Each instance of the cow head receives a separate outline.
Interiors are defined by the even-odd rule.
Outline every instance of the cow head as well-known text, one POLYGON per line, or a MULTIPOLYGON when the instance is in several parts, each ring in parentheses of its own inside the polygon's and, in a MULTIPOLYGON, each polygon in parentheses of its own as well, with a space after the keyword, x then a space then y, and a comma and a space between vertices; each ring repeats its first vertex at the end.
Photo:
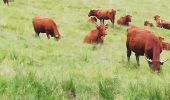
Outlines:
POLYGON ((130 15, 126 15, 126 18, 127 22, 131 22, 132 16, 130 15))
POLYGON ((58 41, 61 37, 60 35, 56 35, 55 37, 58 41))
POLYGON ((155 15, 154 18, 155 22, 156 21, 160 19, 160 16, 159 15, 155 15))
POLYGON ((158 38, 161 42, 165 39, 163 37, 158 37, 158 38))
POLYGON ((96 23, 97 21, 96 17, 90 17, 90 19, 88 21, 91 23, 96 23))
POLYGON ((54 32, 55 30, 55 34, 54 35, 56 36, 54 36, 57 40, 60 39, 61 36, 58 30, 58 28, 55 28, 54 32))
POLYGON ((149 23, 150 22, 146 21, 144 22, 144 26, 147 26, 149 23))
POLYGON ((108 24, 105 25, 101 24, 102 25, 97 25, 96 27, 99 32, 100 37, 101 36, 103 36, 107 35, 106 32, 108 28, 108 24))
POLYGON ((153 40, 155 41, 154 45, 152 42, 153 47, 152 50, 148 51, 148 55, 146 56, 149 57, 145 59, 148 61, 148 62, 151 67, 152 65, 153 70, 155 71, 159 71, 160 69, 160 65, 161 65, 165 64, 163 63, 169 60, 168 59, 164 60, 161 60, 160 58, 160 54, 162 51, 162 47, 164 46, 162 46, 164 42, 163 43, 164 38, 160 37, 157 37, 153 40))
POLYGON ((144 26, 148 26, 152 27, 153 25, 151 22, 147 21, 145 21, 144 24, 144 26))
POLYGON ((97 10, 90 10, 88 16, 90 17, 91 16, 95 16, 97 10))

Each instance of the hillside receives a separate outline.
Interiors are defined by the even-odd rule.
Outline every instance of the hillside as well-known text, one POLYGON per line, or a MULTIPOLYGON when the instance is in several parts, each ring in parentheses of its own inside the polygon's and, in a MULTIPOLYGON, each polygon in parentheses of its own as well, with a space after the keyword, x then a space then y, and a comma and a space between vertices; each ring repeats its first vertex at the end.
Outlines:
MULTIPOLYGON (((151 71, 144 57, 140 57, 140 67, 137 66, 134 54, 132 54, 130 64, 127 63, 125 42, 126 40, 126 31, 127 27, 120 26, 115 23, 114 29, 112 26, 110 21, 104 21, 110 25, 103 45, 91 45, 83 44, 83 39, 86 34, 96 27, 94 25, 88 22, 88 14, 89 10, 94 8, 101 9, 110 9, 108 8, 121 9, 117 13, 116 20, 121 16, 127 13, 131 14, 133 16, 131 25, 142 27, 145 20, 149 20, 155 24, 153 17, 155 15, 160 15, 162 19, 170 20, 169 12, 170 8, 169 6, 170 2, 169 0, 95 0, 16 0, 10 4, 7 8, 1 1, 0 6, 0 98, 3 100, 11 100, 15 99, 20 100, 34 100, 38 99, 49 100, 61 100, 74 99, 73 94, 77 100, 114 100, 112 99, 121 100, 166 100, 170 100, 170 61, 167 61, 162 67, 162 71, 158 74, 151 71), (40 38, 36 38, 32 23, 32 18, 35 16, 43 16, 53 18, 58 26, 59 31, 62 35, 61 39, 57 41, 52 38, 48 40, 45 34, 40 34, 40 38)), ((170 42, 170 31, 154 27, 152 28, 144 27, 156 33, 157 36, 161 36, 165 38, 165 41, 170 42)), ((170 52, 164 50, 161 54, 161 58, 164 59, 169 58, 170 52)))

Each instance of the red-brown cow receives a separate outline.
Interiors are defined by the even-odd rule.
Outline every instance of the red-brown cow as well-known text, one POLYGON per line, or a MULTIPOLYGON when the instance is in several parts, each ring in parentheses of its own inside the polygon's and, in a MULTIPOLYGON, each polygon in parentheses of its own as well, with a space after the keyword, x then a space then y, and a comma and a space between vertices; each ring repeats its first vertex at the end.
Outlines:
POLYGON ((90 17, 90 20, 89 18, 88 22, 93 23, 95 24, 97 21, 96 17, 90 17))
POLYGON ((170 50, 170 43, 162 42, 163 48, 165 50, 170 50))
POLYGON ((104 24, 104 20, 106 20, 110 19, 110 20, 112 23, 113 25, 114 23, 116 12, 117 11, 113 9, 105 10, 93 10, 95 9, 91 10, 90 11, 88 15, 90 18, 90 16, 94 16, 98 18, 98 19, 101 21, 99 22, 104 24))
POLYGON ((8 6, 9 5, 8 0, 3 0, 4 4, 8 6))
POLYGON ((164 42, 163 40, 165 39, 161 37, 158 37, 160 41, 162 44, 163 50, 170 50, 170 43, 164 42))
POLYGON ((104 24, 98 25, 97 24, 96 29, 93 30, 85 36, 84 41, 84 43, 90 44, 95 43, 97 44, 100 43, 102 44, 104 40, 105 34, 106 36, 106 31, 108 27, 108 25, 104 25, 102 25, 104 24))
POLYGON ((122 25, 129 26, 129 22, 131 22, 132 16, 131 15, 128 15, 120 17, 117 21, 117 24, 122 25))
POLYGON ((153 23, 149 22, 150 21, 145 21, 144 23, 144 27, 145 26, 153 27, 153 23))
POLYGON ((60 34, 57 28, 57 26, 54 21, 53 19, 41 17, 37 16, 38 17, 34 17, 32 21, 36 35, 39 36, 40 33, 46 33, 48 39, 50 39, 50 35, 52 37, 56 37, 54 38, 59 39, 60 38, 60 34))
POLYGON ((157 16, 154 16, 154 20, 156 21, 156 26, 159 27, 167 29, 170 29, 170 21, 166 21, 159 18, 161 17, 159 15, 155 15, 157 16))
POLYGON ((160 65, 164 63, 164 62, 168 60, 168 59, 164 61, 160 60, 160 54, 162 51, 162 45, 158 37, 153 34, 155 33, 148 31, 148 30, 136 27, 131 27, 127 29, 127 39, 126 43, 127 51, 127 55, 128 61, 130 60, 131 52, 132 50, 135 53, 136 57, 137 64, 139 65, 139 56, 143 56, 145 53, 145 55, 150 67, 155 71, 159 71, 160 69, 160 65))

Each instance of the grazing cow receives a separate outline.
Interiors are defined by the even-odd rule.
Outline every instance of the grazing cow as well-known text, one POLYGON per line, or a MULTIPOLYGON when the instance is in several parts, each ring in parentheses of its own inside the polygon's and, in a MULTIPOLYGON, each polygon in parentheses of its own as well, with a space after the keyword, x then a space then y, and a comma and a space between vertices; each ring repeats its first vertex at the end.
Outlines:
POLYGON ((84 41, 84 43, 90 44, 95 43, 97 44, 100 43, 102 44, 104 40, 105 34, 106 36, 106 31, 108 27, 108 25, 104 25, 102 25, 104 24, 98 25, 97 24, 96 29, 93 30, 85 36, 84 41))
POLYGON ((131 22, 132 15, 131 17, 131 15, 128 15, 120 17, 117 21, 117 24, 122 25, 129 26, 129 22, 131 22))
POLYGON ((165 39, 161 37, 158 37, 160 41, 162 44, 163 51, 164 50, 170 50, 170 43, 164 42, 163 40, 165 39))
POLYGON ((149 22, 150 21, 145 21, 144 23, 144 27, 145 26, 153 27, 153 23, 149 22))
POLYGON ((135 53, 136 57, 137 64, 139 65, 139 56, 143 56, 145 53, 145 55, 150 67, 155 71, 159 71, 160 69, 160 65, 162 65, 165 61, 169 60, 168 59, 164 61, 160 60, 160 54, 162 51, 162 44, 157 36, 155 36, 153 32, 148 31, 148 30, 136 27, 131 27, 127 29, 127 39, 126 43, 127 51, 127 55, 128 61, 130 60, 131 52, 132 50, 135 53))
POLYGON ((91 18, 87 21, 91 23, 96 23, 97 21, 96 17, 89 17, 91 18))
POLYGON ((156 21, 156 26, 159 27, 167 29, 170 29, 170 21, 166 21, 159 18, 161 17, 159 15, 155 15, 157 16, 154 16, 154 20, 156 21))
POLYGON ((9 5, 8 0, 3 0, 4 4, 8 6, 9 5))
POLYGON ((34 17, 32 21, 35 32, 38 37, 40 33, 46 33, 48 39, 50 39, 50 35, 52 37, 56 37, 54 38, 59 39, 60 38, 60 34, 57 28, 57 26, 54 21, 53 19, 41 17, 37 16, 38 17, 34 17))
POLYGON ((98 18, 98 19, 101 21, 99 22, 104 24, 104 20, 106 20, 110 19, 110 20, 112 23, 113 25, 114 23, 116 12, 117 11, 113 9, 105 10, 93 10, 95 9, 91 10, 90 11, 88 15, 90 18, 90 16, 94 16, 98 18))

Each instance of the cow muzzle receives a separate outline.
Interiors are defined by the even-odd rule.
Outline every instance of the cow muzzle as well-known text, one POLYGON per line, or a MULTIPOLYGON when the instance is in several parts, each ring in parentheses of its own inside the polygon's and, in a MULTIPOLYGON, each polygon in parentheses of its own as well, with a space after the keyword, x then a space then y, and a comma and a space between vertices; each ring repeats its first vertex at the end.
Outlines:
POLYGON ((60 39, 60 35, 56 35, 55 37, 56 39, 60 39))
MULTIPOLYGON (((159 61, 162 66, 166 61, 170 60, 168 58, 165 60, 161 60, 159 61)), ((151 59, 146 58, 146 59, 151 65, 153 62, 153 60, 151 59)))

